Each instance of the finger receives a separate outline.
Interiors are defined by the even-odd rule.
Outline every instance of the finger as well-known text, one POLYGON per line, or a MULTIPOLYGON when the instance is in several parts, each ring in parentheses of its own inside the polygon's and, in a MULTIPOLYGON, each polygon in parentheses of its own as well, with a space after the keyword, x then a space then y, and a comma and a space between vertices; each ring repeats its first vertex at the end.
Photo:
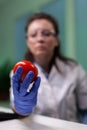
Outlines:
POLYGON ((23 86, 25 86, 26 89, 30 84, 31 83, 34 76, 34 72, 33 71, 29 71, 25 78, 24 77, 23 86))
POLYGON ((34 81, 36 82, 34 83, 32 88, 31 89, 29 93, 27 93, 27 98, 32 100, 33 98, 33 100, 37 98, 37 92, 40 85, 41 79, 40 77, 36 77, 38 78, 34 81))
POLYGON ((21 66, 19 66, 14 74, 12 78, 13 82, 16 82, 20 81, 22 75, 23 69, 21 66))
POLYGON ((30 91, 37 91, 40 85, 41 79, 42 78, 38 77, 37 78, 34 83, 33 86, 30 91))
POLYGON ((23 95, 25 95, 27 92, 27 90, 33 78, 34 74, 34 73, 35 72, 32 71, 28 72, 28 73, 25 78, 21 85, 20 89, 20 93, 23 95))
POLYGON ((14 97, 17 97, 19 88, 19 84, 13 80, 11 82, 11 87, 12 85, 14 97))
POLYGON ((23 71, 22 67, 18 67, 16 71, 13 75, 11 79, 11 83, 13 88, 13 92, 16 93, 17 93, 17 92, 19 88, 19 86, 20 78, 22 74, 22 69, 23 71))

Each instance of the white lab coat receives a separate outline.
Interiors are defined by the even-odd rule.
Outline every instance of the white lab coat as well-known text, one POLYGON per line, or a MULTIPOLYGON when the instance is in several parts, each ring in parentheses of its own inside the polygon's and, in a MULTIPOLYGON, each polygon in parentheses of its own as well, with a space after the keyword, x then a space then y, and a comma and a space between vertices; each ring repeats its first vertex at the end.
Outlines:
MULTIPOLYGON (((39 75, 41 78, 41 83, 38 92, 38 96, 37 105, 35 109, 34 110, 35 113, 44 115, 56 118, 58 118, 71 121, 75 121, 79 122, 79 116, 78 108, 81 109, 87 109, 87 78, 86 73, 80 65, 72 62, 70 60, 70 65, 64 63, 58 59, 56 59, 56 62, 62 73, 60 73, 54 65, 53 65, 49 75, 47 79, 46 77, 41 68, 41 67, 36 64, 36 65, 38 68, 39 75)), ((13 95, 11 90, 11 100, 13 100, 13 95)))
POLYGON ((41 78, 41 84, 39 88, 38 94, 38 98, 37 105, 35 111, 36 113, 45 115, 49 116, 66 120, 73 121, 79 121, 79 116, 78 108, 81 109, 87 109, 87 77, 86 73, 83 69, 79 64, 77 65, 76 63, 70 62, 71 65, 70 66, 57 59, 56 58, 56 62, 63 73, 63 74, 60 73, 55 66, 53 66, 49 75, 48 80, 42 71, 41 70, 39 66, 37 66, 39 71, 39 75, 41 78))

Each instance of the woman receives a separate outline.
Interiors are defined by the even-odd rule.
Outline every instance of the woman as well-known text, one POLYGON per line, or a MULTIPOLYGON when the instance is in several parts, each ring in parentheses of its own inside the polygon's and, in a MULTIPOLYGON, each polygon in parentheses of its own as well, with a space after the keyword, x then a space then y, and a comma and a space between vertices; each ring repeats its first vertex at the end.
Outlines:
POLYGON ((59 37, 59 28, 56 21, 51 15, 44 13, 39 13, 35 14, 30 18, 29 19, 25 29, 26 33, 26 41, 28 49, 26 53, 25 54, 25 59, 30 61, 34 63, 37 67, 39 72, 39 76, 36 80, 32 87, 30 92, 26 92, 28 87, 29 86, 33 76, 33 72, 29 72, 26 77, 23 83, 21 85, 19 82, 20 76, 21 78, 22 69, 23 68, 19 67, 16 73, 11 76, 12 78, 12 85, 13 93, 11 90, 11 95, 14 95, 11 99, 12 108, 13 108, 15 112, 19 114, 24 116, 29 115, 32 111, 38 114, 42 114, 43 115, 62 119, 70 121, 74 121, 78 122, 87 123, 86 119, 87 117, 87 86, 87 79, 86 74, 82 67, 75 61, 65 57, 61 54, 60 47, 61 45, 59 37), (41 84, 40 81, 40 77, 41 79, 41 84))

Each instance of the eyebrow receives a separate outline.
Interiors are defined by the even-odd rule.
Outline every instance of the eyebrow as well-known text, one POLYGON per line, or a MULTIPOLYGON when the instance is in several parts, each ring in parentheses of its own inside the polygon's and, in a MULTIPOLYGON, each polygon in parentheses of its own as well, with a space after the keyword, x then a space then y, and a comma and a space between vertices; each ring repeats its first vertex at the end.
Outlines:
POLYGON ((54 29, 50 29, 46 28, 45 29, 41 29, 31 30, 29 31, 34 31, 43 30, 47 30, 54 31, 54 29))

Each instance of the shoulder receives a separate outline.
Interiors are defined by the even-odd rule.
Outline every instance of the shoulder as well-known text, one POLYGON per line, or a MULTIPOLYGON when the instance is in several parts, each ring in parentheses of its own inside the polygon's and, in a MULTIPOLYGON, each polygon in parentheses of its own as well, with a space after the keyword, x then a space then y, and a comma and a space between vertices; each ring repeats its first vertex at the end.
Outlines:
POLYGON ((73 69, 74 68, 78 66, 80 65, 74 60, 67 59, 66 61, 62 60, 61 60, 58 58, 56 58, 56 62, 57 66, 65 68, 66 67, 73 69))
POLYGON ((82 74, 80 73, 85 74, 86 74, 86 72, 84 68, 83 69, 82 65, 80 65, 77 61, 70 59, 69 59, 66 61, 61 60, 57 58, 56 61, 57 66, 62 70, 64 70, 62 71, 66 73, 67 72, 72 72, 74 69, 76 73, 77 72, 78 74, 82 74))

